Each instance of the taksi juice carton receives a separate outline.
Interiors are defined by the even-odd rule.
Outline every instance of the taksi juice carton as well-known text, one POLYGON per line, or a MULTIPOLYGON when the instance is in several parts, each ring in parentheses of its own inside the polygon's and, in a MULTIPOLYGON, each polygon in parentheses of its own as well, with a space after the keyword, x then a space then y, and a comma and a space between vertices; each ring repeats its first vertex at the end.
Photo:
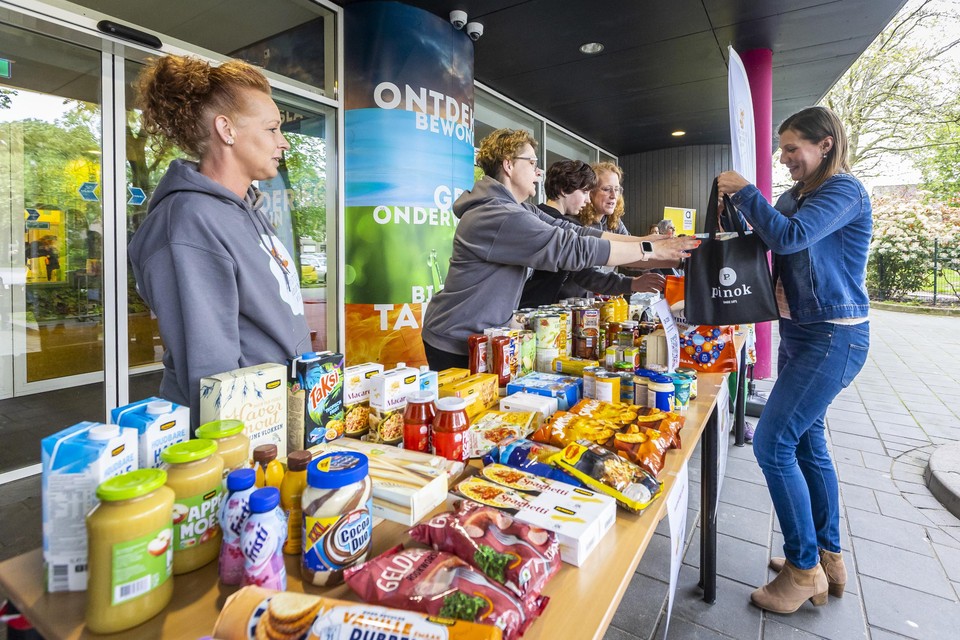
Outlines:
POLYGON ((279 364, 269 363, 234 370, 202 378, 200 398, 200 424, 218 420, 239 420, 244 423, 244 433, 250 438, 250 451, 259 445, 276 444, 279 458, 285 457, 287 450, 287 396, 284 382, 286 378, 286 367, 279 364))
POLYGON ((42 468, 42 509, 44 573, 47 592, 84 591, 87 585, 87 550, 86 515, 97 503, 95 492, 98 485, 108 479, 138 468, 138 433, 136 429, 91 422, 82 422, 41 440, 42 468))
POLYGON ((160 456, 161 452, 173 444, 187 441, 190 437, 190 418, 189 407, 183 406, 155 397, 151 397, 120 407, 114 408, 111 412, 111 419, 114 424, 136 429, 138 433, 139 468, 159 468, 162 463, 160 456))
POLYGON ((305 449, 317 444, 334 440, 343 436, 345 431, 344 416, 344 357, 341 353, 323 352, 308 352, 291 361, 288 384, 288 440, 291 450, 305 449))

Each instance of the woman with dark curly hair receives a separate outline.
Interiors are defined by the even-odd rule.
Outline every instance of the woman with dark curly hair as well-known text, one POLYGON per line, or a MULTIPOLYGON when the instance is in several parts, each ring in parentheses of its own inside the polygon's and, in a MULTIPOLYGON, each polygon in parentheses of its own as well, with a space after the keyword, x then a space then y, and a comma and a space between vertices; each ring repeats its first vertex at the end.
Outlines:
POLYGON ((144 129, 167 138, 198 161, 173 160, 151 197, 147 217, 130 242, 129 253, 140 294, 157 316, 164 347, 164 372, 159 393, 164 398, 190 407, 193 429, 199 424, 199 378, 246 366, 283 361, 311 349, 297 273, 291 257, 260 209, 262 199, 253 182, 273 178, 288 144, 280 130, 281 117, 266 79, 254 66, 231 60, 215 67, 192 57, 169 56, 153 61, 139 76, 144 129))
POLYGON ((422 337, 428 362, 433 370, 468 366, 468 337, 489 327, 504 326, 517 306, 529 269, 578 271, 596 265, 642 264, 646 267, 673 266, 700 242, 693 238, 680 238, 651 242, 659 237, 640 238, 609 233, 552 217, 525 201, 536 194, 541 175, 535 150, 536 141, 527 131, 502 129, 493 132, 481 142, 476 161, 486 174, 456 200, 452 211, 460 220, 455 232, 450 266, 444 288, 430 302, 424 317, 422 337))

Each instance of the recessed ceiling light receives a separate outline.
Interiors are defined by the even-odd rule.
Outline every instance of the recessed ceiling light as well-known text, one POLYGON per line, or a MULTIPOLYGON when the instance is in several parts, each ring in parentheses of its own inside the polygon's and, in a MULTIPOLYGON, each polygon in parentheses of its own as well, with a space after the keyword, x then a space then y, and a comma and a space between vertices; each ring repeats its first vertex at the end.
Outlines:
POLYGON ((582 53, 587 54, 595 54, 599 53, 604 50, 604 45, 598 42, 589 42, 591 43, 586 43, 580 46, 579 49, 582 53))
POLYGON ((686 132, 682 130, 676 130, 671 133, 671 135, 675 137, 679 137, 683 136, 687 133, 686 132))

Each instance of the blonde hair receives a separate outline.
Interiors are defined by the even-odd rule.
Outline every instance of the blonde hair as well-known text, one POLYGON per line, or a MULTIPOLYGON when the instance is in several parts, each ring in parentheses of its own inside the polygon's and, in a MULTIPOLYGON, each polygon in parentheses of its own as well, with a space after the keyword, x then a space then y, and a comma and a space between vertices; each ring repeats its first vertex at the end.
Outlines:
POLYGON ((476 163, 487 176, 500 180, 502 171, 502 161, 514 158, 524 145, 530 144, 536 152, 537 142, 530 133, 524 130, 499 129, 494 131, 482 140, 477 155, 476 163))
POLYGON ((203 157, 209 142, 213 117, 220 114, 235 117, 244 111, 244 90, 254 90, 270 95, 271 89, 266 77, 254 66, 238 60, 231 60, 215 67, 194 57, 169 55, 152 61, 140 74, 138 82, 143 127, 148 133, 161 135, 169 139, 186 152, 197 158, 203 157))
MULTIPOLYGON (((599 162, 591 165, 597 176, 598 183, 591 192, 591 195, 600 188, 599 183, 604 173, 613 173, 617 175, 622 185, 624 175, 622 169, 616 164, 609 162, 599 162)), ((606 217, 606 226, 608 230, 615 231, 619 226, 620 221, 625 212, 625 202, 622 193, 618 197, 616 205, 613 213, 606 217)), ((586 204, 580 211, 578 215, 579 221, 586 226, 593 224, 593 220, 598 214, 592 203, 591 199, 586 204)))
POLYGON ((795 186, 801 194, 808 194, 816 189, 832 176, 838 173, 850 173, 848 142, 843 123, 835 113, 827 107, 816 106, 806 108, 787 118, 778 129, 778 134, 782 135, 787 130, 792 131, 805 140, 816 144, 828 137, 833 137, 833 145, 821 162, 810 181, 804 183, 799 183, 795 186))

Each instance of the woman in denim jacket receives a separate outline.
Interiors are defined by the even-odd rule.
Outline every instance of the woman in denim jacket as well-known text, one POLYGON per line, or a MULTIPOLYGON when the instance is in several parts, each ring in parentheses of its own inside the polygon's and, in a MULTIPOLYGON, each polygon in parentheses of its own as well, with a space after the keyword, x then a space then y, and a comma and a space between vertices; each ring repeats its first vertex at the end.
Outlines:
POLYGON ((852 382, 865 363, 869 346, 868 299, 864 281, 872 226, 871 206, 863 185, 849 173, 847 138, 841 122, 833 112, 823 107, 809 107, 788 118, 779 128, 781 157, 796 184, 771 207, 756 187, 734 171, 723 172, 718 179, 719 190, 728 196, 774 254, 773 271, 780 315, 779 327, 778 378, 757 426, 753 444, 755 455, 764 474, 783 533, 785 558, 773 558, 769 566, 779 572, 774 580, 751 594, 753 604, 776 613, 793 613, 809 598, 815 606, 826 603, 828 594, 841 597, 846 579, 840 544, 838 479, 826 443, 824 418, 833 399, 852 382))

